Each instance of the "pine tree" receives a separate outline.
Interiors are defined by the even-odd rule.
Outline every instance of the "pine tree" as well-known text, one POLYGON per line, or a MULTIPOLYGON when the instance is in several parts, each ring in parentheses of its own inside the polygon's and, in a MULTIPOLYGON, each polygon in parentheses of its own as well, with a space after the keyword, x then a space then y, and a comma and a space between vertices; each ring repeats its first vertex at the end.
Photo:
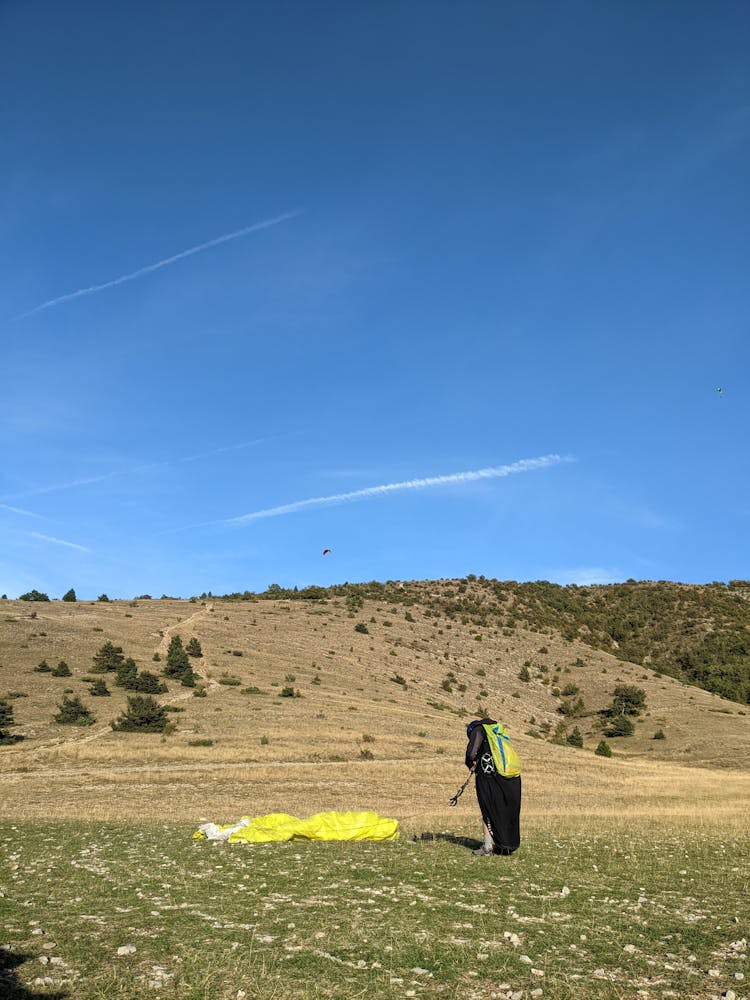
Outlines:
POLYGON ((59 677, 67 677, 72 676, 72 672, 67 664, 64 660, 60 660, 57 666, 51 672, 52 676, 59 677))
POLYGON ((101 677, 92 681, 89 693, 92 696, 110 696, 110 692, 105 682, 101 677))
POLYGON ((168 722, 165 709, 150 695, 135 695, 128 698, 126 711, 119 716, 117 720, 111 722, 112 729, 116 731, 129 732, 163 732, 168 722))
POLYGON ((62 596, 61 600, 64 602, 76 602, 77 600, 75 589, 71 588, 62 596))
POLYGON ((122 647, 113 645, 109 640, 100 649, 93 658, 93 665, 91 672, 98 673, 115 672, 125 662, 122 647))
POLYGON ((132 690, 146 694, 157 694, 167 692, 167 685, 162 682, 156 674, 146 671, 142 671, 136 675, 133 683, 132 690))
POLYGON ((185 648, 186 653, 190 656, 198 658, 202 657, 202 649, 199 641, 196 637, 192 637, 185 648))
POLYGON ((20 741, 24 738, 18 735, 14 735, 9 732, 10 727, 15 725, 13 707, 6 699, 0 699, 0 745, 9 745, 20 741))
POLYGON ((183 686, 191 687, 195 686, 195 675, 192 669, 189 658, 183 646, 179 635, 174 635, 170 641, 166 663, 163 672, 166 676, 179 679, 183 686))
POLYGON ((59 724, 69 724, 83 726, 87 726, 95 723, 95 718, 88 707, 83 704, 78 696, 70 697, 65 695, 62 701, 58 706, 59 712, 53 717, 53 721, 59 724))
POLYGON ((134 690, 137 676, 137 669, 135 661, 131 658, 127 658, 116 668, 116 674, 115 685, 130 690, 134 690))

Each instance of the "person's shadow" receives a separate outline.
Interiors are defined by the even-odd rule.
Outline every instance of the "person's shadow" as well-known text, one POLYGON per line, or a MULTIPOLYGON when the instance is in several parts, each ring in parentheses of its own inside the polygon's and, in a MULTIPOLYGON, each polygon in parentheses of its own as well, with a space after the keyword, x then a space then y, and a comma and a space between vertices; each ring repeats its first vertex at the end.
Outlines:
POLYGON ((0 997, 4 1000, 63 1000, 70 995, 63 991, 38 993, 31 991, 20 983, 15 970, 26 961, 30 960, 33 956, 27 954, 15 953, 5 950, 0 950, 0 997))
POLYGON ((427 831, 413 836, 412 842, 424 842, 445 841, 472 850, 482 846, 482 841, 475 838, 458 836, 448 833, 435 833, 427 831))

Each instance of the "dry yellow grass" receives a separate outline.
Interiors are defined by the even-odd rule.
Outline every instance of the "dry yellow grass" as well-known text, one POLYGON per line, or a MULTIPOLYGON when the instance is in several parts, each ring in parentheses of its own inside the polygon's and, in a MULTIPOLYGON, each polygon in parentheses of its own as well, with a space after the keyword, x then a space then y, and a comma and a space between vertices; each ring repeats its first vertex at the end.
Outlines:
POLYGON ((230 819, 241 814, 282 810, 302 814, 330 808, 373 808, 399 817, 409 828, 472 822, 476 809, 470 789, 454 811, 446 803, 463 779, 464 724, 482 705, 506 723, 524 761, 525 821, 540 824, 570 815, 681 818, 704 815, 707 808, 725 823, 747 814, 750 797, 750 724, 740 706, 559 637, 517 631, 515 635, 427 617, 419 607, 411 607, 412 623, 401 607, 369 602, 352 617, 341 601, 258 603, 144 601, 85 604, 0 603, 0 697, 12 690, 29 695, 12 701, 22 743, 0 749, 0 811, 5 817, 230 819), (90 698, 84 683, 93 654, 108 639, 121 646, 143 669, 158 670, 153 654, 164 656, 171 634, 199 638, 205 655, 195 666, 210 684, 206 699, 174 684, 161 699, 185 710, 173 716, 178 730, 168 737, 115 733, 108 724, 125 706, 126 694, 113 686, 111 698, 90 698), (616 683, 633 683, 647 690, 647 713, 630 739, 612 741, 617 756, 609 761, 591 754, 601 735, 591 730, 597 716, 574 720, 584 734, 588 753, 525 736, 530 729, 560 721, 548 683, 558 664, 561 684, 575 682, 591 711, 605 707, 616 683), (87 729, 57 726, 50 720, 65 688, 72 688, 97 713, 97 725, 87 729), (43 657, 51 666, 65 658, 74 676, 60 679, 33 671, 43 657), (531 682, 521 682, 517 676, 525 661, 531 660, 531 682), (213 739, 210 747, 188 746, 195 739, 213 739), (284 687, 292 687, 301 697, 279 697, 284 687), (357 622, 367 623, 369 634, 354 632, 357 622), (667 740, 652 740, 657 728, 665 730, 667 740), (220 683, 229 676, 239 679, 237 687, 220 683), (242 694, 249 686, 260 688, 260 694, 242 694))

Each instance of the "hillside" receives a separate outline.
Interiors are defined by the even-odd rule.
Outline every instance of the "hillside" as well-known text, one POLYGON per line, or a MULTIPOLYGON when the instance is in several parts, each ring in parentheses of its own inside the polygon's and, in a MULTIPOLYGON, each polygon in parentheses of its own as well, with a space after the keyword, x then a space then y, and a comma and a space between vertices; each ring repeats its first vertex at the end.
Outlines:
MULTIPOLYGON (((548 585, 499 585, 489 581, 440 581, 367 586, 317 594, 315 600, 272 596, 263 599, 147 600, 105 603, 3 602, 0 625, 0 697, 10 696, 19 743, 1 748, 5 766, 40 766, 53 760, 141 760, 147 747, 149 760, 238 760, 302 762, 461 758, 465 721, 486 713, 502 719, 525 755, 539 755, 542 744, 563 745, 565 754, 591 753, 600 742, 616 686, 635 686, 645 692, 645 707, 633 720, 633 736, 607 738, 616 755, 743 770, 750 762, 750 726, 744 707, 643 665, 622 659, 624 644, 613 651, 604 650, 604 631, 579 622, 576 637, 571 636, 576 604, 558 611, 558 620, 571 621, 566 635, 552 628, 548 585), (199 640, 204 656, 192 661, 206 691, 206 698, 166 677, 169 690, 158 699, 171 707, 175 731, 165 736, 113 732, 109 723, 123 711, 128 696, 107 673, 108 697, 90 697, 92 658, 106 641, 119 646, 144 670, 160 672, 173 634, 199 640), (97 718, 91 727, 60 725, 51 721, 66 691, 81 698, 97 718), (36 669, 43 659, 52 667, 64 659, 72 674, 62 678, 36 669), (584 751, 569 748, 564 741, 576 726, 583 737, 584 751)), ((607 612, 608 588, 588 588, 575 598, 603 617, 607 612)), ((747 612, 746 590, 722 593, 718 607, 747 612)), ((687 614, 701 597, 685 587, 687 614)), ((665 614, 666 628, 677 629, 676 621, 665 614)))

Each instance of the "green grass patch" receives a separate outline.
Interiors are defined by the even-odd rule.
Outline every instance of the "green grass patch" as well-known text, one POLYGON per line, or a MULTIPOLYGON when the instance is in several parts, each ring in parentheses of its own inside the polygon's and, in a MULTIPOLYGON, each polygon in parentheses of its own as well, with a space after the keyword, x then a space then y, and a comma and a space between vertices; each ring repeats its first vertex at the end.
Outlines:
POLYGON ((28 823, 5 821, 0 824, 1 936, 8 949, 0 952, 6 996, 67 996, 82 1000, 131 1000, 151 995, 186 1000, 230 1000, 242 990, 252 1000, 416 996, 473 1000, 542 988, 544 1000, 608 1000, 639 995, 692 997, 717 995, 729 988, 746 992, 731 974, 745 969, 741 939, 746 938, 749 836, 685 823, 564 820, 526 832, 521 850, 511 858, 475 858, 469 849, 477 842, 459 833, 444 834, 442 821, 417 830, 433 839, 382 844, 297 843, 247 846, 192 841, 193 827, 184 824, 28 823))

